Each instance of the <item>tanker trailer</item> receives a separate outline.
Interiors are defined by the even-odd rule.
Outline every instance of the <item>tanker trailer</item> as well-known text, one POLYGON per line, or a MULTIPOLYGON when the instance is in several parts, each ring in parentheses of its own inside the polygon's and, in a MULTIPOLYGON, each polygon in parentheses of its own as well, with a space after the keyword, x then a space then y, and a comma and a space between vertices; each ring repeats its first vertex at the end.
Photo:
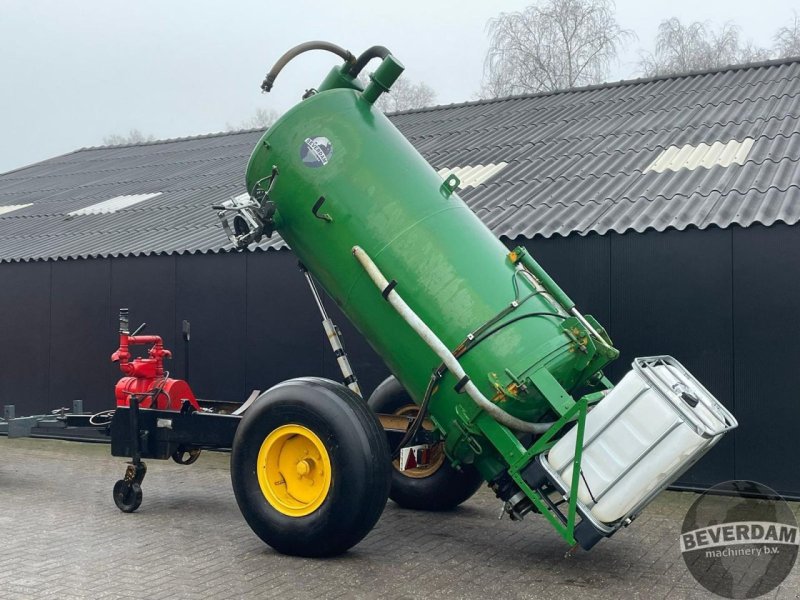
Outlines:
POLYGON ((374 105, 405 69, 389 51, 377 45, 357 57, 333 44, 312 41, 286 52, 263 82, 262 91, 269 91, 282 67, 305 50, 327 50, 344 60, 267 131, 253 151, 246 170, 247 192, 215 208, 234 247, 244 249, 277 231, 314 278, 381 357, 394 375, 374 392, 368 404, 347 386, 315 377, 286 381, 265 392, 244 415, 234 441, 231 460, 232 488, 245 519, 261 539, 282 553, 311 556, 339 554, 363 539, 378 519, 389 495, 403 506, 435 510, 456 506, 486 481, 500 500, 503 514, 518 521, 530 512, 542 515, 571 546, 587 549, 630 523, 643 508, 737 423, 733 416, 677 361, 667 356, 637 358, 630 371, 615 388, 601 370, 620 354, 599 322, 578 310, 570 298, 523 247, 510 252, 457 196, 458 177, 442 178, 374 105), (407 418, 400 440, 383 435, 392 416, 407 418), (365 86, 358 77, 371 59, 381 59, 365 86))

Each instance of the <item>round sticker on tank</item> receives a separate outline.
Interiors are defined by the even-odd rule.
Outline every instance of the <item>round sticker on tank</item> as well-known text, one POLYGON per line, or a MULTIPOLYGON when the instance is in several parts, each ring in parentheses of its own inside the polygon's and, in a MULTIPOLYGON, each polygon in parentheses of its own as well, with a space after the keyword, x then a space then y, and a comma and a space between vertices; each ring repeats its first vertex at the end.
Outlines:
POLYGON ((300 148, 300 158, 305 166, 313 168, 317 168, 327 165, 331 157, 333 149, 332 144, 328 138, 319 136, 317 137, 309 137, 304 140, 300 148))

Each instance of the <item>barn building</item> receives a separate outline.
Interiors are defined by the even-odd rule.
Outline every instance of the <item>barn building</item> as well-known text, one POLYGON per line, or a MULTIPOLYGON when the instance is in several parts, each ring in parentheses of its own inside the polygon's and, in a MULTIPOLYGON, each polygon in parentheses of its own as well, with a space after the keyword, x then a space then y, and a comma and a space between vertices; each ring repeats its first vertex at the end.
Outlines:
MULTIPOLYGON (((678 76, 620 82, 560 92, 464 103, 394 114, 390 119, 442 175, 454 171, 461 179, 460 196, 508 246, 525 245, 580 306, 606 326, 622 355, 608 374, 616 381, 637 355, 670 354, 682 361, 737 417, 741 425, 680 481, 681 486, 698 488, 731 478, 759 480, 792 497, 800 497, 800 470, 788 467, 800 449, 800 201, 800 59, 760 63, 678 76)), ((233 252, 210 206, 243 191, 244 165, 263 131, 243 131, 123 146, 87 148, 0 175, 0 404, 16 404, 17 414, 43 413, 81 398, 90 410, 110 409, 118 372, 108 358, 116 346, 117 309, 129 306, 133 322, 147 321, 149 333, 160 333, 174 352, 173 373, 183 377, 186 352, 180 333, 183 319, 193 323, 188 377, 200 397, 237 400, 287 378, 309 374, 338 377, 312 299, 289 251, 277 236, 250 252, 233 252)), ((368 392, 387 374, 381 361, 340 317, 354 366, 368 392)))

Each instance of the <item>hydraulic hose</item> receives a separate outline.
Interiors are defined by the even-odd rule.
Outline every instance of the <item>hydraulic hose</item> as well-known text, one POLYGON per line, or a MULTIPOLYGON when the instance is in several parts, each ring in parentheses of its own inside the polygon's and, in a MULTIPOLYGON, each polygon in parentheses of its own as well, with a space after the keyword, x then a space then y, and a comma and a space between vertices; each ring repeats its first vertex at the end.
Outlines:
POLYGON ((378 58, 385 59, 391 52, 384 46, 377 45, 369 48, 360 55, 355 61, 350 69, 349 73, 353 78, 357 77, 366 65, 374 58, 378 58))
POLYGON ((466 374, 458 360, 447 347, 405 302, 362 248, 354 245, 352 252, 384 297, 407 323, 422 339, 441 360, 459 382, 466 381, 462 388, 476 404, 500 423, 514 430, 530 433, 541 434, 546 432, 555 423, 534 423, 522 420, 508 413, 485 397, 466 374))
POLYGON ((324 50, 335 54, 342 58, 346 63, 351 63, 356 60, 354 55, 347 50, 339 46, 332 43, 321 41, 311 41, 296 46, 285 53, 278 60, 266 76, 261 86, 262 91, 268 92, 272 89, 275 79, 288 62, 292 60, 302 53, 313 50, 324 50))

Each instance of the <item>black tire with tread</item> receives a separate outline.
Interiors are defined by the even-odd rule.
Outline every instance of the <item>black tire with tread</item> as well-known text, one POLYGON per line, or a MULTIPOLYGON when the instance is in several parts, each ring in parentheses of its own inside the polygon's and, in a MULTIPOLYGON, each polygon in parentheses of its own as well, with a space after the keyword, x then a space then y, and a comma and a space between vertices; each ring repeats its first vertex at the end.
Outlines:
POLYGON ((245 413, 235 435, 231 457, 231 479, 236 500, 245 519, 256 534, 271 547, 283 554, 310 557, 332 556, 343 553, 363 539, 376 523, 386 504, 390 482, 390 457, 384 433, 375 415, 361 398, 344 386, 325 379, 308 377, 289 380, 275 386, 261 395, 245 413), (271 506, 261 490, 256 473, 256 462, 261 445, 270 432, 285 424, 299 424, 309 429, 321 439, 331 459, 332 482, 327 497, 320 507, 306 516, 294 517, 283 514, 271 506))
MULTIPOLYGON (((466 465, 460 470, 456 470, 445 456, 445 462, 429 477, 415 478, 404 475, 400 470, 392 466, 390 498, 399 505, 409 509, 431 511, 443 511, 452 510, 474 495, 484 482, 477 470, 473 466, 466 465)), ((380 384, 370 396, 368 404, 376 413, 393 414, 400 409, 413 403, 412 399, 394 376, 390 376, 380 384)))
POLYGON ((128 482, 124 480, 118 480, 113 489, 113 498, 116 505, 122 512, 129 513, 135 512, 141 505, 143 498, 141 486, 138 482, 128 482))

